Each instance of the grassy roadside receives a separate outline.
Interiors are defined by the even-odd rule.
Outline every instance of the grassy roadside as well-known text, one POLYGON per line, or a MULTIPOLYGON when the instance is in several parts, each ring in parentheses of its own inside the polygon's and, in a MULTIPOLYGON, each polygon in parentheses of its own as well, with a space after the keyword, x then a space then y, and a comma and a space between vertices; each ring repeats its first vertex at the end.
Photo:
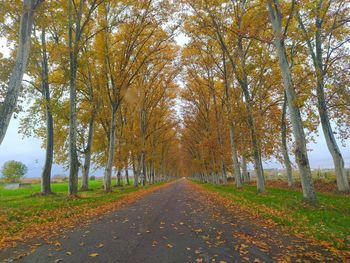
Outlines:
POLYGON ((40 191, 40 185, 36 184, 24 187, 17 190, 7 190, 0 186, 0 237, 5 238, 12 237, 34 225, 38 225, 52 222, 53 223, 68 219, 75 217, 84 211, 93 209, 119 200, 130 193, 139 191, 138 189, 143 189, 161 185, 161 183, 150 186, 135 188, 132 186, 114 187, 112 193, 107 193, 103 192, 101 181, 90 181, 89 186, 91 190, 86 192, 79 192, 79 198, 72 199, 67 197, 68 183, 60 183, 52 184, 52 188, 55 193, 54 195, 46 196, 32 195, 40 191))
POLYGON ((319 203, 317 207, 313 207, 302 201, 302 193, 298 191, 287 189, 273 188, 269 188, 266 194, 257 194, 255 186, 248 185, 239 190, 234 188, 232 185, 226 186, 220 186, 209 184, 200 184, 207 190, 216 192, 253 212, 261 215, 266 218, 271 219, 281 225, 286 226, 298 233, 330 243, 338 249, 346 250, 350 250, 350 197, 337 195, 319 193, 318 196, 319 203))

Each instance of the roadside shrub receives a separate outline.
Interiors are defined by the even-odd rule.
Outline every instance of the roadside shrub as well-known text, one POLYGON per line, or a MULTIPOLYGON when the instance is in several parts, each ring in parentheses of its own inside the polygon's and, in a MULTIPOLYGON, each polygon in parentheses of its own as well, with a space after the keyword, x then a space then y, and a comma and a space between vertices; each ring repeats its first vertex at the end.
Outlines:
POLYGON ((22 163, 17 161, 11 160, 12 161, 7 161, 3 166, 1 171, 4 182, 11 183, 18 183, 24 177, 28 170, 26 165, 22 163))

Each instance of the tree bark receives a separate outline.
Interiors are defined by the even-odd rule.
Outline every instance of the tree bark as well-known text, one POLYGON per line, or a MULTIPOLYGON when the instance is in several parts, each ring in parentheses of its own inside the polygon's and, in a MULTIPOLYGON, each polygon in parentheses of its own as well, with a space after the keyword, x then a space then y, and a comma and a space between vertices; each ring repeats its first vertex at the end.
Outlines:
POLYGON ((238 159, 238 156, 235 141, 234 143, 235 133, 235 129, 234 124, 231 120, 230 122, 230 133, 231 149, 231 153, 233 164, 235 181, 237 189, 242 187, 241 175, 240 166, 238 159))
POLYGON ((142 180, 142 186, 145 186, 146 184, 147 175, 147 171, 145 163, 145 153, 144 150, 141 154, 142 171, 143 175, 141 178, 142 180))
POLYGON ((250 181, 250 178, 248 173, 247 164, 247 160, 245 156, 242 156, 242 176, 243 178, 245 183, 250 181))
POLYGON ((51 173, 53 161, 54 136, 53 118, 50 106, 50 89, 48 79, 48 62, 46 44, 46 33, 45 28, 43 28, 41 37, 42 51, 42 95, 45 102, 46 126, 46 132, 47 136, 46 141, 46 151, 45 162, 41 177, 41 193, 44 195, 52 194, 51 185, 51 173))
POLYGON ((77 63, 77 59, 76 42, 73 48, 73 5, 72 0, 68 0, 69 32, 68 43, 69 41, 70 67, 70 111, 69 134, 69 196, 76 196, 78 191, 78 182, 79 162, 77 152, 76 142, 77 134, 77 118, 76 107, 77 103, 76 92, 76 85, 77 63))
POLYGON ((93 137, 94 130, 94 126, 96 114, 96 110, 94 109, 91 116, 89 123, 87 144, 85 149, 84 150, 84 155, 85 155, 83 168, 82 183, 81 189, 82 191, 86 191, 90 188, 88 186, 89 178, 89 174, 91 163, 91 152, 93 137))
POLYGON ((116 185, 118 186, 122 186, 121 175, 121 170, 118 166, 117 170, 116 179, 116 185))
POLYGON ((231 120, 232 116, 232 107, 230 99, 231 94, 230 89, 231 88, 229 84, 228 77, 228 75, 226 63, 226 58, 224 50, 223 51, 223 71, 224 75, 225 91, 225 95, 227 111, 230 125, 230 136, 231 154, 231 158, 232 158, 234 175, 236 183, 236 187, 239 188, 242 186, 241 179, 241 175, 238 158, 237 149, 235 139, 235 128, 233 120, 231 120))
POLYGON ((129 176, 128 165, 125 166, 125 170, 126 184, 129 185, 130 185, 129 176))
POLYGON ((322 129, 324 134, 328 149, 332 156, 334 165, 337 183, 338 191, 347 193, 350 192, 349 182, 344 165, 344 160, 335 138, 331 125, 327 108, 325 94, 324 90, 325 84, 325 77, 326 73, 324 69, 323 56, 322 38, 321 33, 323 21, 321 18, 321 12, 323 1, 319 1, 317 9, 316 19, 315 23, 316 27, 315 36, 315 53, 312 44, 302 20, 298 11, 296 13, 299 24, 304 34, 306 41, 314 66, 316 73, 317 87, 316 85, 317 99, 317 104, 318 110, 320 117, 322 129))
POLYGON ((288 152, 287 139, 287 132, 286 117, 287 101, 286 96, 284 96, 284 100, 283 107, 281 125, 281 135, 282 151, 285 169, 286 169, 286 173, 288 182, 288 187, 293 187, 294 183, 294 181, 292 173, 292 167, 288 152))
POLYGON ((104 179, 104 191, 109 192, 111 191, 111 185, 112 169, 113 165, 115 148, 116 130, 116 119, 117 105, 113 104, 111 108, 111 115, 110 132, 109 137, 108 154, 108 158, 105 170, 104 179))
POLYGON ((303 195, 305 199, 312 203, 316 203, 317 200, 313 184, 307 151, 306 142, 300 110, 298 106, 297 96, 293 86, 292 77, 284 44, 284 37, 282 31, 282 16, 278 0, 268 0, 268 10, 272 26, 275 39, 274 40, 275 47, 276 47, 285 90, 287 98, 289 112, 294 134, 296 147, 295 148, 296 161, 298 165, 300 174, 303 191, 303 195))
POLYGON ((139 172, 136 168, 135 159, 135 157, 133 157, 132 165, 133 171, 134 183, 134 187, 138 187, 138 180, 139 172))
POLYGON ((20 21, 19 42, 17 50, 15 63, 12 70, 11 74, 9 78, 8 88, 5 97, 4 101, 0 105, 0 146, 4 138, 11 119, 17 105, 18 97, 20 92, 23 76, 26 70, 27 65, 30 52, 31 37, 33 26, 34 16, 35 12, 40 5, 43 0, 24 0, 23 3, 22 13, 20 21))

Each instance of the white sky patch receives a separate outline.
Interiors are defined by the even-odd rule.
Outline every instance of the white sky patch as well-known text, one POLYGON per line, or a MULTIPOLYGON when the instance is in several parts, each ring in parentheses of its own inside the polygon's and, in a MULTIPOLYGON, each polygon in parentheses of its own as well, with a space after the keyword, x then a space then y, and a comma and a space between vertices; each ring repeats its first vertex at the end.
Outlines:
POLYGON ((8 48, 6 39, 4 37, 0 37, 0 53, 2 53, 5 58, 8 58, 10 55, 10 49, 8 48))

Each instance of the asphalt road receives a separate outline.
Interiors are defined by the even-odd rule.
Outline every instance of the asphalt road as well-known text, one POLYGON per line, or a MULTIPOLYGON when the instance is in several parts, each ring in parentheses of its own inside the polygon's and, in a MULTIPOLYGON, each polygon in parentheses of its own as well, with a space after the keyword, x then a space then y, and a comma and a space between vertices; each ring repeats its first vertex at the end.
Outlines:
POLYGON ((148 263, 153 262, 198 262, 275 262, 282 259, 287 261, 308 260, 312 262, 322 261, 337 262, 342 261, 326 249, 317 245, 312 245, 302 239, 284 232, 279 227, 266 225, 259 219, 239 210, 225 208, 218 202, 210 198, 204 193, 196 190, 185 180, 181 180, 147 195, 143 198, 93 221, 88 226, 78 227, 64 237, 50 244, 46 244, 39 247, 29 255, 15 262, 37 263, 62 262, 101 262, 105 263, 112 262, 148 263))

